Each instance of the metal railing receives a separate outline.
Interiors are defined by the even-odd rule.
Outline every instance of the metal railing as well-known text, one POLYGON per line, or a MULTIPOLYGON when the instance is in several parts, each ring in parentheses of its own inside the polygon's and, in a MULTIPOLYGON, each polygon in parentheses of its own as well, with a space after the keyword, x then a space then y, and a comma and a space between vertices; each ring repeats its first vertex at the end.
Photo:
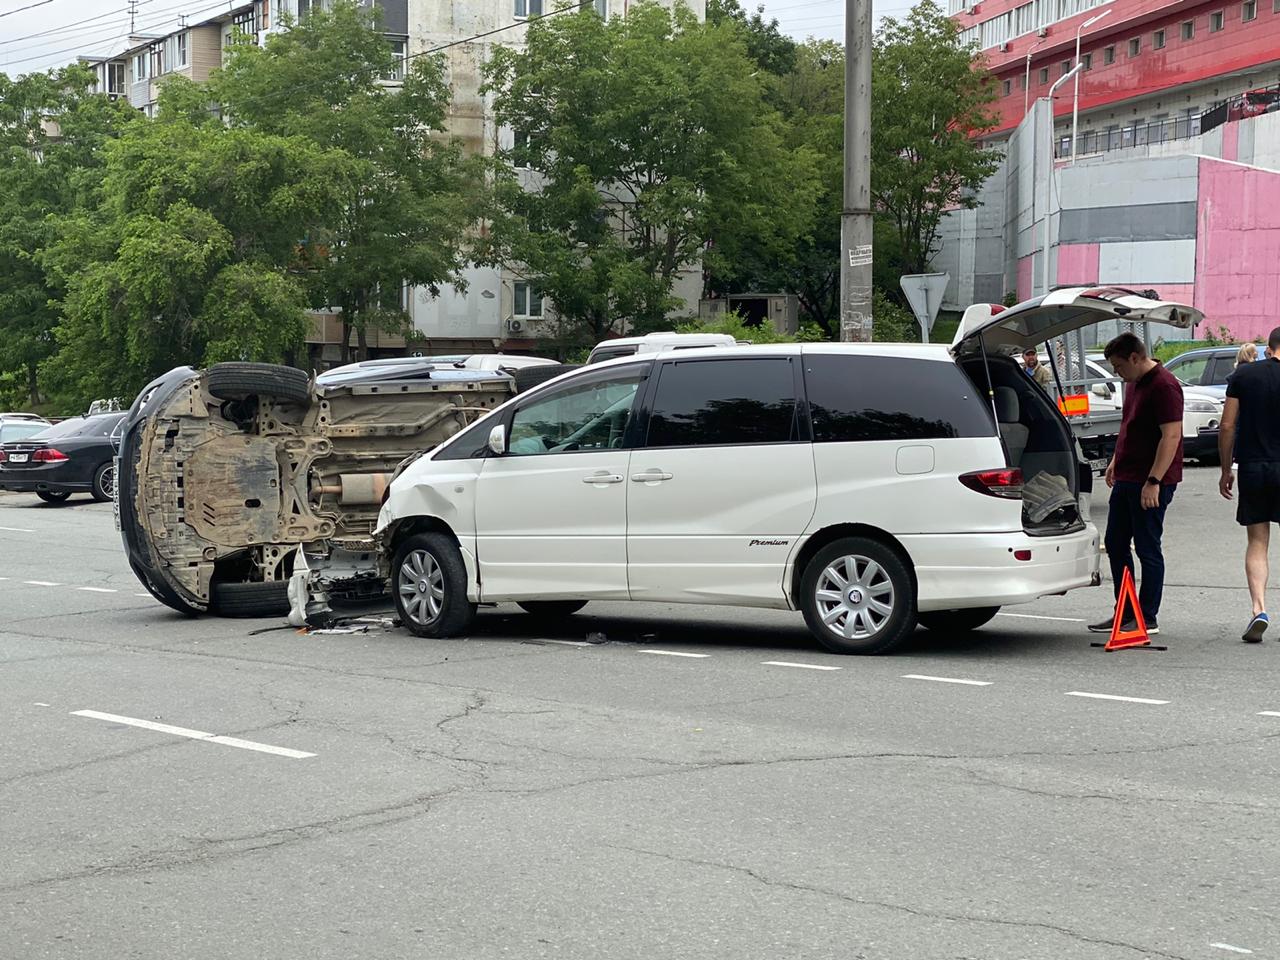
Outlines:
MULTIPOLYGON (((1168 119, 1104 131, 1089 131, 1077 137, 1076 154, 1080 156, 1190 138, 1202 133, 1202 116, 1192 116, 1168 119)), ((1065 158, 1071 156, 1071 136, 1060 136, 1055 143, 1055 157, 1065 158)))

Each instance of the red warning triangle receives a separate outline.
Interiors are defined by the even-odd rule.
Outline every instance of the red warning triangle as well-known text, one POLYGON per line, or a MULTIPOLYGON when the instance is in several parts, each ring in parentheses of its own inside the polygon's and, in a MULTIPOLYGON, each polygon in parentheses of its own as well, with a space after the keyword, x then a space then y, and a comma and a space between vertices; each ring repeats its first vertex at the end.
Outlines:
POLYGON ((1150 645, 1150 640, 1142 611, 1137 596, 1131 570, 1126 567, 1123 576, 1110 638, 1104 646, 1104 651, 1108 651, 1150 645), (1126 606, 1131 611, 1135 625, 1133 629, 1123 630, 1126 606))

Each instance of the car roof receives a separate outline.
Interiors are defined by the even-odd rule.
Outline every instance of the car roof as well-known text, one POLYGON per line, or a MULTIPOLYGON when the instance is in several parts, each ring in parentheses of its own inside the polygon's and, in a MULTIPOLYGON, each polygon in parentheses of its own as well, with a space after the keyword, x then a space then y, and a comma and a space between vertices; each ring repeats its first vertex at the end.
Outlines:
POLYGON ((824 342, 753 344, 736 346, 730 349, 722 347, 700 347, 659 354, 634 354, 609 359, 581 369, 585 371, 646 361, 671 362, 683 362, 696 359, 712 359, 721 360, 757 356, 790 356, 828 354, 891 357, 955 362, 946 344, 895 343, 887 342, 857 343, 824 342))
POLYGON ((1229 345, 1197 348, 1183 352, 1170 359, 1167 363, 1172 363, 1183 358, 1204 355, 1228 355, 1233 356, 1246 344, 1239 344, 1235 345, 1229 345))

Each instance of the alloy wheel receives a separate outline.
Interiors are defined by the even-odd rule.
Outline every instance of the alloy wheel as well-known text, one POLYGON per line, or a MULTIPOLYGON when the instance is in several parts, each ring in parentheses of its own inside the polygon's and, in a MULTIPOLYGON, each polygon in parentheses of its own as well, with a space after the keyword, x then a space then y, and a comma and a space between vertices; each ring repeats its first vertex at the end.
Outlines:
POLYGON ((814 595, 821 620, 825 627, 838 637, 849 639, 865 639, 876 636, 892 617, 895 607, 895 590, 888 573, 879 563, 865 556, 851 555, 837 558, 824 568, 817 581, 814 595))
POLYGON ((418 549, 406 554, 399 569, 397 587, 405 614, 416 623, 426 626, 436 620, 441 614, 445 595, 442 569, 433 554, 426 550, 418 549))

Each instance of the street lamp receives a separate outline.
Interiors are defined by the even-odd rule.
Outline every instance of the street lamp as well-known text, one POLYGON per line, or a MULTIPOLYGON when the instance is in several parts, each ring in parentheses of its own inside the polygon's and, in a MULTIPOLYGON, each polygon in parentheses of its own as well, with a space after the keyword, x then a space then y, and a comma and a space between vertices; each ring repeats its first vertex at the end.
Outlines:
POLYGON ((1054 139, 1054 115, 1053 104, 1057 89, 1072 78, 1077 78, 1083 66, 1077 61, 1070 71, 1061 77, 1051 85, 1047 98, 1048 112, 1047 128, 1048 132, 1047 142, 1046 196, 1044 223, 1044 235, 1042 271, 1044 294, 1049 293, 1050 225, 1052 208, 1054 165, 1053 147, 1054 139))
MULTIPOLYGON (((1080 85, 1078 71, 1074 87, 1073 112, 1071 147, 1071 164, 1075 163, 1079 102, 1079 93, 1080 85)), ((1081 66, 1081 35, 1084 30, 1107 16, 1112 12, 1110 8, 1080 24, 1076 32, 1075 61, 1076 68, 1081 66)))
POLYGON ((1026 54, 1025 61, 1024 92, 1024 118, 1029 111, 1029 93, 1030 81, 1029 81, 1033 52, 1041 45, 1046 42, 1046 38, 1041 38, 1029 48, 1026 54))

